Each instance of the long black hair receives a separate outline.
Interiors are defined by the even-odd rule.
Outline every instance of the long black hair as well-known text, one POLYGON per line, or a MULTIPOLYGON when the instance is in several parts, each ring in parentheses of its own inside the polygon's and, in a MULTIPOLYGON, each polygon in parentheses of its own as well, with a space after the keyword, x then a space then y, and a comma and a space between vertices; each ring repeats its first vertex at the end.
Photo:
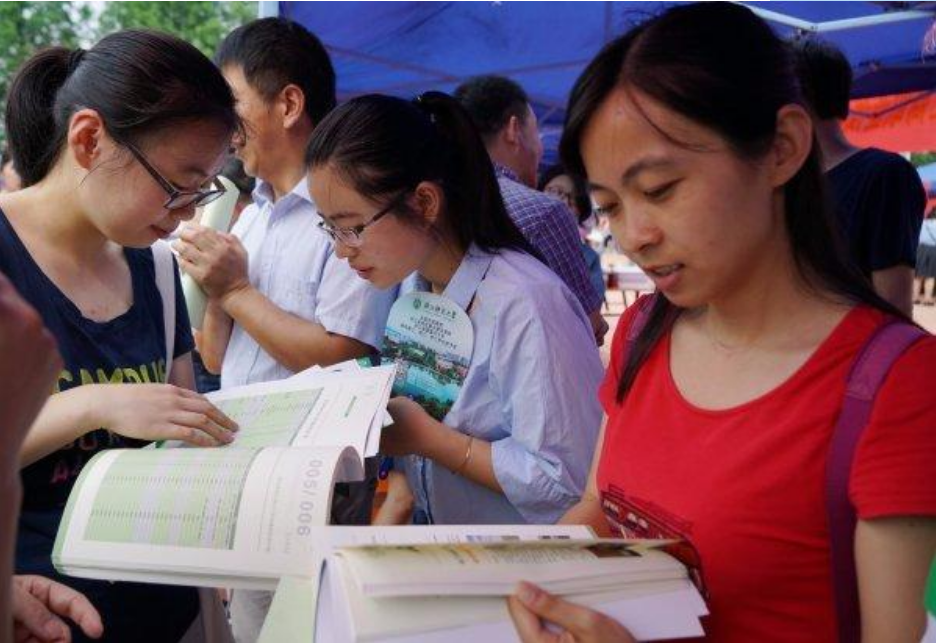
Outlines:
MULTIPOLYGON (((601 104, 616 87, 635 88, 670 109, 720 134, 741 158, 762 158, 775 138, 777 112, 784 105, 803 102, 790 51, 765 22, 748 9, 731 3, 717 2, 677 6, 648 21, 605 46, 577 80, 570 96, 560 154, 569 171, 586 174, 580 148, 583 133, 601 104)), ((809 289, 852 303, 863 303, 900 318, 907 317, 877 294, 860 270, 849 260, 826 197, 818 147, 814 140, 811 152, 796 175, 784 186, 785 224, 796 268, 809 289)), ((639 369, 679 312, 664 296, 657 296, 642 333, 637 337, 628 356, 617 392, 621 402, 633 383, 639 369)))
POLYGON ((138 144, 143 137, 184 122, 205 121, 216 123, 231 133, 239 126, 232 94, 223 77, 211 61, 192 45, 171 35, 152 31, 126 30, 107 36, 89 50, 55 47, 40 51, 25 63, 12 82, 7 99, 6 128, 14 163, 26 187, 42 180, 54 165, 64 145, 70 118, 78 109, 89 108, 98 111, 109 135, 119 143, 138 144))
MULTIPOLYGON (((358 193, 372 201, 394 198, 424 181, 434 182, 441 187, 444 194, 447 221, 461 247, 466 250, 472 243, 487 251, 509 248, 529 251, 526 241, 506 211, 491 161, 481 139, 468 115, 456 100, 442 92, 427 92, 413 101, 382 95, 365 95, 351 100, 332 111, 315 129, 307 151, 306 162, 310 168, 329 165, 358 193)), ((394 209, 395 213, 405 216, 409 214, 405 203, 394 209)))

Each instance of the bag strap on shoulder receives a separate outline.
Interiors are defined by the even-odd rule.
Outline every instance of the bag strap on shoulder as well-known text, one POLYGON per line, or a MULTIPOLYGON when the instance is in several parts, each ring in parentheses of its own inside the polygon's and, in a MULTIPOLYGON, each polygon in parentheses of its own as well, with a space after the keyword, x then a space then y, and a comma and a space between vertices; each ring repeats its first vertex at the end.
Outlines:
POLYGON ((152 245, 156 282, 162 302, 163 316, 163 325, 165 332, 165 370, 166 380, 168 383, 172 366, 174 350, 176 312, 175 307, 176 300, 175 285, 175 268, 173 255, 170 246, 165 241, 158 241, 152 245))
POLYGON ((857 521, 855 510, 849 495, 849 484, 855 451, 864 429, 868 423, 877 393, 895 362, 916 342, 927 335, 925 331, 904 321, 894 320, 883 325, 872 334, 856 357, 846 382, 846 390, 841 412, 834 428, 826 466, 825 500, 830 534, 832 577, 840 643, 856 643, 860 641, 861 627, 854 553, 854 537, 857 521))
POLYGON ((657 298, 661 296, 657 291, 647 296, 640 298, 634 305, 638 307, 631 324, 627 332, 626 338, 628 351, 644 329, 649 319, 650 314, 655 304, 657 298))

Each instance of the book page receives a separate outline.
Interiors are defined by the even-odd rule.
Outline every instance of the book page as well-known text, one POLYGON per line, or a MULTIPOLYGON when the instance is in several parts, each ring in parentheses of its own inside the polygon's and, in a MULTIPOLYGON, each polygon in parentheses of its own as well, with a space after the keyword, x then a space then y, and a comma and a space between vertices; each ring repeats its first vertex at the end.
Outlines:
POLYGON ((223 581, 231 586, 273 588, 280 575, 301 573, 311 562, 314 529, 328 522, 335 472, 347 477, 362 476, 362 466, 353 450, 288 448, 275 447, 263 449, 221 449, 117 450, 101 453, 85 468, 72 495, 56 541, 53 562, 64 573, 95 578, 135 580, 212 586, 223 581))
POLYGON ((234 444, 240 448, 256 448, 268 446, 284 446, 292 444, 322 396, 322 388, 314 388, 291 391, 276 392, 224 399, 219 399, 213 402, 223 412, 237 422, 242 429, 235 434, 234 444))
POLYGON ((308 578, 292 577, 283 577, 278 585, 272 602, 258 639, 258 643, 311 643, 315 637, 316 614, 315 606, 318 602, 320 584, 317 575, 308 578))
POLYGON ((427 544, 421 545, 343 548, 336 552, 336 557, 343 559, 363 594, 369 596, 490 595, 509 595, 521 579, 539 584, 548 591, 559 594, 614 589, 637 582, 685 579, 686 571, 682 564, 663 552, 636 548, 624 540, 570 540, 532 543, 503 542, 498 543, 427 544))
MULTIPOLYGON (((375 415, 367 435, 366 445, 363 453, 363 457, 372 457, 378 454, 379 450, 381 433, 383 428, 392 424, 392 419, 386 409, 387 403, 392 395, 391 388, 388 386, 379 405, 380 410, 375 415)), ((325 368, 314 366, 290 377, 287 381, 291 383, 298 382, 314 382, 322 377, 323 373, 332 374, 336 373, 351 374, 358 373, 371 367, 370 365, 364 366, 358 362, 368 359, 363 357, 362 360, 350 360, 325 368)), ((387 383, 391 386, 395 378, 390 378, 387 383)))
POLYGON ((334 371, 325 370, 307 371, 286 380, 243 386, 208 394, 208 399, 236 421, 240 427, 233 443, 225 448, 251 448, 271 446, 324 447, 353 447, 363 458, 375 455, 387 402, 392 384, 395 366, 355 370, 349 367, 334 371))
MULTIPOLYGON (((503 597, 471 597, 369 598, 354 593, 344 594, 340 574, 326 568, 318 603, 320 607, 316 619, 315 643, 351 643, 357 641, 392 643, 477 643, 481 641, 516 641, 517 636, 503 597)), ((625 591, 610 593, 569 596, 573 602, 590 607, 624 624, 637 640, 645 641, 678 639, 705 635, 698 617, 708 614, 704 602, 690 581, 659 583, 640 592, 625 591)))

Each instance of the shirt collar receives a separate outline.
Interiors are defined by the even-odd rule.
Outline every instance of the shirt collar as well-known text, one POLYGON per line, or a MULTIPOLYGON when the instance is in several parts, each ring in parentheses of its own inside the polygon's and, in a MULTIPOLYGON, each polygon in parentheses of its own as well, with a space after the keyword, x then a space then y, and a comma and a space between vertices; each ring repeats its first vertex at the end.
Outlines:
POLYGON ((518 175, 514 171, 507 167, 496 162, 493 163, 494 167, 496 176, 499 178, 503 177, 519 183, 520 181, 518 175))
MULTIPOLYGON (((263 208, 268 204, 275 205, 273 195, 272 185, 265 181, 258 178, 254 189, 252 195, 254 201, 258 207, 263 208)), ((298 199, 302 201, 306 201, 314 207, 314 203, 309 193, 307 177, 304 175, 300 180, 288 194, 283 196, 280 201, 288 202, 298 199)))
POLYGON ((443 292, 443 296, 453 301, 466 312, 481 282, 485 277, 493 259, 493 255, 480 249, 472 243, 443 292))

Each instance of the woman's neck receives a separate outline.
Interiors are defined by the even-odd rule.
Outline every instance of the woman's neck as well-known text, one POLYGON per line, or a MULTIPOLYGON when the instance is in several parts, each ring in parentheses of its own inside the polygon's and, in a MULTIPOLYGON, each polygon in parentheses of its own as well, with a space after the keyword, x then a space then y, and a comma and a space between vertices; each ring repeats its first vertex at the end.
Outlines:
POLYGON ((711 301, 701 313, 704 330, 711 340, 725 350, 740 349, 756 345, 769 349, 776 346, 787 346, 800 340, 812 342, 810 330, 818 324, 823 334, 827 326, 822 320, 827 320, 833 311, 844 312, 849 306, 835 302, 833 297, 826 296, 807 283, 797 268, 786 235, 782 234, 777 242, 760 254, 758 263, 739 277, 723 296, 711 301))
POLYGON ((75 196, 77 187, 59 172, 55 171, 37 184, 6 196, 4 207, 14 212, 23 212, 22 216, 17 218, 21 229, 32 231, 41 231, 41 242, 47 247, 53 247, 58 252, 82 261, 91 261, 100 257, 103 250, 112 244, 89 220, 87 216, 77 203, 75 196))
POLYGON ((419 274, 430 283, 432 292, 440 294, 444 291, 463 260, 466 251, 454 239, 453 235, 444 233, 427 260, 419 269, 419 274))

